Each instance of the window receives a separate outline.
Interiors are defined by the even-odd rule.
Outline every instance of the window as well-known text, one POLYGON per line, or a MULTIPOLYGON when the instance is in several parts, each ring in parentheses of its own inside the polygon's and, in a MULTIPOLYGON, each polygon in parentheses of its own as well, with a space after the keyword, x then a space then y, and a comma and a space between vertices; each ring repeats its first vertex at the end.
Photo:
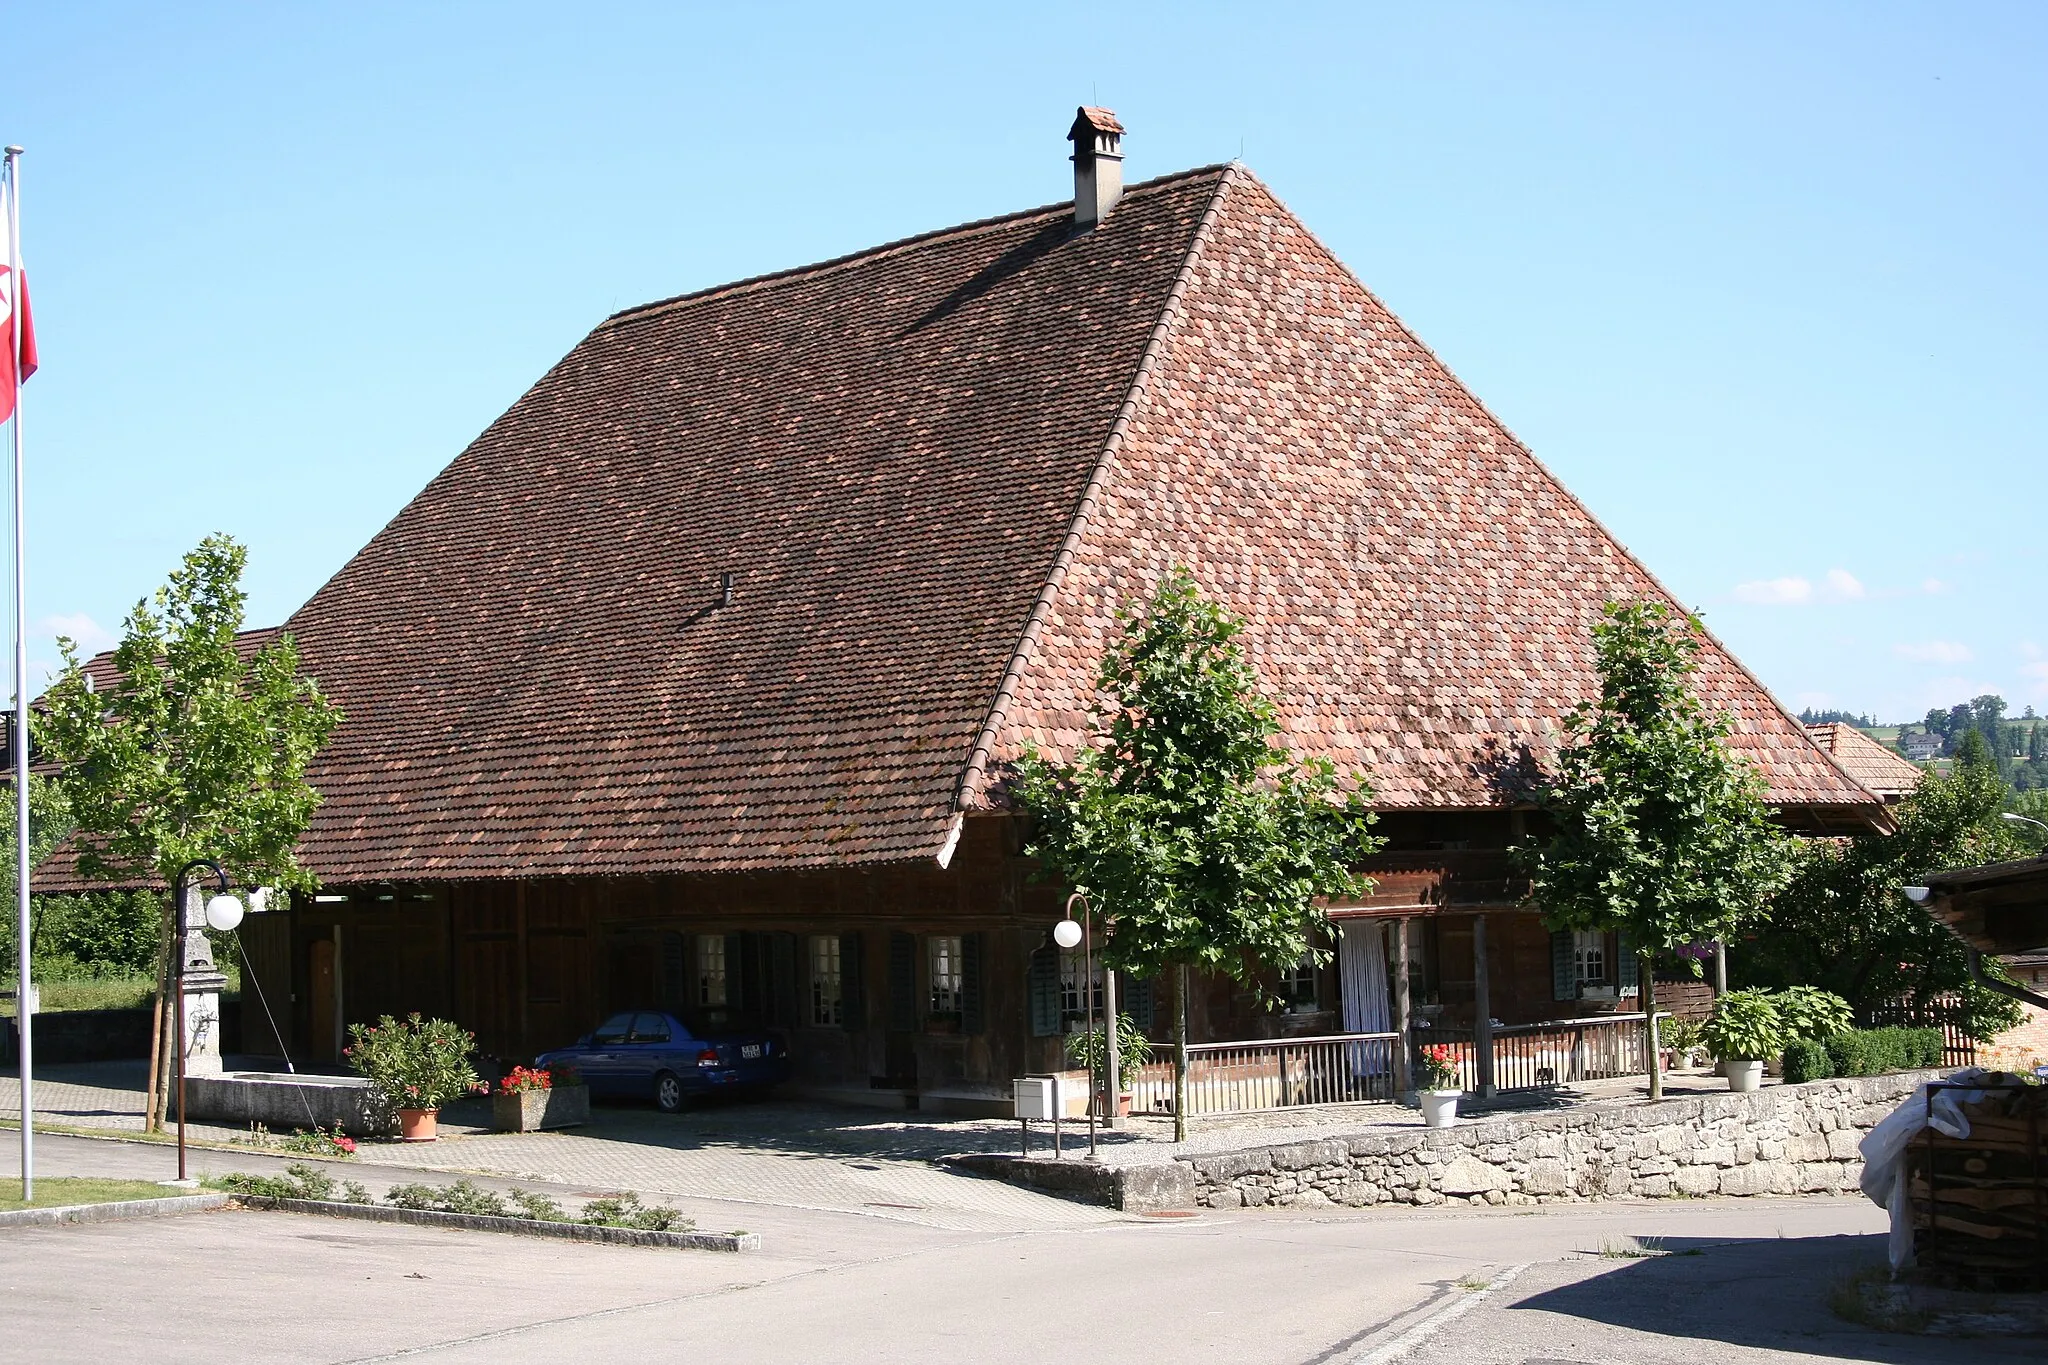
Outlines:
POLYGON ((592 1036, 592 1044, 598 1046, 606 1046, 622 1044, 626 1039, 634 1016, 629 1013, 622 1013, 609 1018, 595 1030, 592 1036))
POLYGON ((727 985, 726 940, 723 935, 698 935, 696 941, 698 983, 695 1002, 701 1006, 725 1006, 728 1002, 727 985))
POLYGON ((927 938, 928 958, 929 1007, 931 1014, 941 1016, 957 1016, 962 1012, 963 956, 962 939, 958 936, 944 936, 934 935, 927 938))
POLYGON ((1602 931, 1574 930, 1572 946, 1575 980, 1578 986, 1606 986, 1611 984, 1607 966, 1606 935, 1602 931))
POLYGON ((672 1040, 669 1021, 662 1015, 644 1012, 636 1015, 630 1039, 634 1043, 666 1043, 672 1040))
POLYGON ((1307 953, 1283 973, 1280 988, 1281 997, 1292 1010, 1312 1010, 1317 1004, 1317 965, 1313 952, 1307 953))
POLYGON ((812 936, 809 941, 810 971, 810 992, 809 1023, 819 1027, 837 1027, 843 1024, 842 997, 841 940, 836 936, 812 936))
MULTIPOLYGON (((1062 950, 1060 954, 1060 1007, 1063 1020, 1078 1028, 1084 1027, 1092 1005, 1083 990, 1084 958, 1079 952, 1062 950)), ((1095 964, 1092 1008, 1098 1018, 1106 1013, 1102 966, 1095 964)))

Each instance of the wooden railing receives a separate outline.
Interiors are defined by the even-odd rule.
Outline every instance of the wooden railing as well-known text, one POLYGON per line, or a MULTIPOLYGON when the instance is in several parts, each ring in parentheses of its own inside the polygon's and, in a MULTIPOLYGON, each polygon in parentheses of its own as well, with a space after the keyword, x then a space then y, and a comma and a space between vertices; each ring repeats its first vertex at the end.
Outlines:
MULTIPOLYGON (((1394 1032, 1201 1044, 1189 1046, 1188 1114, 1192 1115, 1260 1112, 1298 1106, 1394 1102, 1397 1098, 1393 1076, 1399 1037, 1394 1032)), ((1173 1112, 1174 1074, 1171 1048, 1155 1048, 1155 1060, 1144 1068, 1133 1088, 1132 1113, 1169 1114, 1173 1112)))
MULTIPOLYGON (((1500 1027, 1492 1029, 1493 1079, 1497 1093, 1548 1089, 1581 1082, 1647 1073, 1643 1034, 1644 1013, 1636 1012, 1500 1027)), ((1474 1091, 1479 1086, 1472 1030, 1439 1026, 1413 1031, 1413 1042, 1418 1060, 1424 1047, 1449 1046, 1463 1090, 1474 1091)))

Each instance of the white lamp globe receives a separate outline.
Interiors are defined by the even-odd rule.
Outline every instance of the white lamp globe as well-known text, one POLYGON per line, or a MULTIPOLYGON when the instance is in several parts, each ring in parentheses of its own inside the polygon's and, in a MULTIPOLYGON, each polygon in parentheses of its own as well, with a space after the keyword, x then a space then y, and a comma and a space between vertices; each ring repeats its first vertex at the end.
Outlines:
POLYGON ((1079 945, 1083 936, 1082 927, 1076 920, 1066 919, 1056 924, 1053 933, 1054 941, 1062 948, 1070 949, 1079 945))
POLYGON ((205 907, 205 918, 208 925, 215 930, 224 932, 234 930, 244 918, 244 908, 242 902, 233 895, 224 893, 215 896, 208 900, 205 907))

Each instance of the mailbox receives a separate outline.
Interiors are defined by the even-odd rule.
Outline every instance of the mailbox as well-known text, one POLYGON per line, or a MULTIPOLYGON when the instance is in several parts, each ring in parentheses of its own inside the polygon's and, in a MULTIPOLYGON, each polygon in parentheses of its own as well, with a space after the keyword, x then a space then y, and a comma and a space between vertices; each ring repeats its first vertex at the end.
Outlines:
POLYGON ((1061 1116, 1060 1079, 1056 1076, 1036 1076, 1015 1079, 1013 1083, 1014 1115, 1017 1119, 1027 1121, 1053 1121, 1061 1116))

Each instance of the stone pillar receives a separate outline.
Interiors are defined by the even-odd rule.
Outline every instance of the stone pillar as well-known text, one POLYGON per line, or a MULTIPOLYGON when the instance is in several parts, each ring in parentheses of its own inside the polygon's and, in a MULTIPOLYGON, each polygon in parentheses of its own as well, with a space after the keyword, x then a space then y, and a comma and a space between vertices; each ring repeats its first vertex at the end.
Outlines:
POLYGON ((181 921, 181 936, 185 1054, 184 1063, 186 1077, 220 1075, 222 1070, 220 991, 227 985, 227 977, 217 969, 204 928, 204 901, 211 888, 188 886, 181 921))
POLYGON ((1412 1074, 1412 1027, 1409 950, 1406 917, 1388 920, 1393 936, 1393 1030, 1400 1036, 1395 1051, 1395 1084, 1404 1104, 1416 1104, 1412 1074))
POLYGON ((1485 914, 1474 915, 1473 933, 1475 1016, 1474 1024, 1475 1088, 1479 1097, 1491 1097, 1496 1093, 1493 1060, 1493 1036, 1490 1007, 1489 964, 1485 914))

